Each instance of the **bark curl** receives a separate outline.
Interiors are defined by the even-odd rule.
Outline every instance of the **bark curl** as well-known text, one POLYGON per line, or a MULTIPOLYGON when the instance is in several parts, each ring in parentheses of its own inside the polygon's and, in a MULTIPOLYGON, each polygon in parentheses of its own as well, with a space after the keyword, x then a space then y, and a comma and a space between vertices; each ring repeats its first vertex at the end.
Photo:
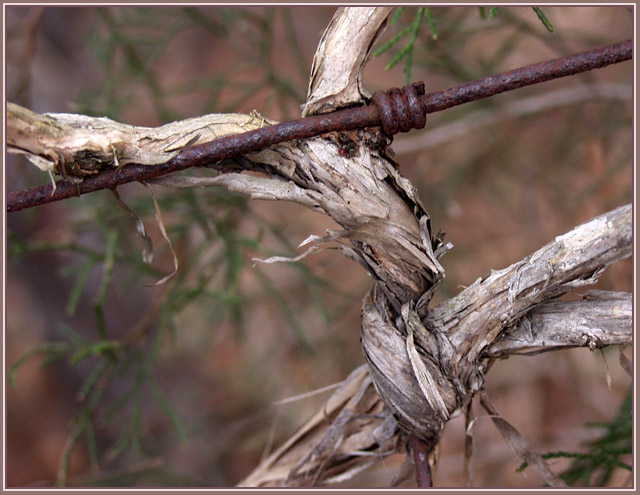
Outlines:
POLYGON ((483 367, 469 364, 462 370, 457 370, 451 360, 454 354, 451 344, 443 332, 435 328, 426 329, 412 303, 404 303, 399 316, 393 317, 393 309, 380 283, 375 283, 365 298, 362 311, 362 344, 365 357, 376 389, 385 404, 392 412, 404 431, 421 439, 431 448, 438 443, 440 434, 446 422, 460 413, 473 396, 482 386, 484 380, 483 367), (420 342, 416 342, 416 334, 421 335, 420 342))
MULTIPOLYGON (((323 237, 313 236, 315 243, 338 242, 344 254, 361 264, 375 280, 362 306, 362 345, 369 372, 362 366, 352 373, 318 413, 242 483, 247 486, 270 484, 293 486, 336 482, 389 454, 403 451, 406 433, 424 440, 428 453, 437 445, 444 423, 461 412, 483 385, 486 357, 523 346, 520 327, 532 328, 526 314, 567 291, 593 283, 608 265, 631 254, 631 206, 623 207, 595 219, 558 238, 524 260, 479 280, 454 298, 431 310, 426 307, 445 272, 437 260, 450 248, 432 229, 430 219, 412 183, 402 177, 382 146, 371 145, 380 142, 380 129, 364 129, 352 132, 352 154, 346 157, 332 135, 285 143, 216 166, 220 173, 213 177, 163 177, 152 182, 179 187, 222 185, 255 198, 292 201, 330 216, 343 229, 330 231, 323 237), (264 173, 258 176, 240 173, 247 170, 264 173)), ((136 129, 109 121, 59 115, 39 116, 8 106, 22 126, 14 132, 18 139, 8 142, 9 151, 25 154, 42 170, 90 175, 97 169, 116 167, 128 162, 161 163, 181 148, 270 123, 254 116, 208 116, 154 130, 136 129), (70 143, 97 137, 103 139, 89 149, 92 166, 75 170, 68 168, 78 160, 69 154, 70 143), (52 137, 45 133, 35 149, 28 148, 23 139, 51 126, 56 131, 52 137)), ((362 86, 362 68, 391 8, 340 9, 322 41, 315 59, 304 115, 327 112, 343 107, 362 104, 368 96, 362 86)), ((525 345, 545 346, 550 340, 532 340, 525 345)), ((630 331, 618 341, 630 341, 630 331)), ((571 345, 585 345, 574 338, 571 345)), ((598 342, 607 345, 606 334, 598 342)))

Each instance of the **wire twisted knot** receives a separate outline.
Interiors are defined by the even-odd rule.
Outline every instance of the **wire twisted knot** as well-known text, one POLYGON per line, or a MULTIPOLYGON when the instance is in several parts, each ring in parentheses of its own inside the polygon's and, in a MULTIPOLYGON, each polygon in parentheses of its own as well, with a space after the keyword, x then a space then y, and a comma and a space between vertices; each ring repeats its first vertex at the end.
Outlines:
POLYGON ((407 132, 412 129, 422 129, 426 124, 426 109, 422 98, 425 94, 425 86, 424 82, 416 82, 410 85, 405 86, 401 89, 396 88, 392 88, 385 92, 380 90, 373 94, 372 101, 377 108, 384 132, 390 137, 399 132, 407 132))

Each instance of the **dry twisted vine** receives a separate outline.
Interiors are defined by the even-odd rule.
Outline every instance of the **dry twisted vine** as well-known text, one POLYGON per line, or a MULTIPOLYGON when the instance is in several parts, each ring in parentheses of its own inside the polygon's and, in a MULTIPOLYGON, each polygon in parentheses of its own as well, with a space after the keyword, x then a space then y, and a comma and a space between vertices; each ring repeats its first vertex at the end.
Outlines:
MULTIPOLYGON (((448 249, 442 238, 432 232, 430 218, 411 183, 403 178, 382 152, 370 146, 371 130, 363 130, 352 156, 342 156, 334 143, 322 137, 280 144, 235 158, 220 176, 212 178, 193 178, 177 183, 174 177, 162 178, 158 183, 183 186, 222 185, 254 197, 293 201, 327 214, 343 228, 313 239, 317 245, 337 241, 344 254, 361 264, 375 281, 362 306, 362 342, 368 366, 355 369, 319 412, 290 439, 256 468, 242 484, 246 486, 282 485, 303 486, 340 481, 389 454, 405 450, 409 435, 426 456, 436 447, 443 424, 464 408, 482 386, 489 356, 513 352, 526 340, 527 318, 561 293, 594 282, 606 266, 631 254, 631 207, 623 207, 595 219, 548 244, 527 259, 492 274, 436 308, 428 309, 428 302, 445 273, 437 259, 448 249), (258 177, 238 172, 246 169, 269 171, 269 177, 258 177)), ((366 101, 358 82, 369 49, 381 29, 390 8, 338 9, 316 55, 308 99, 307 114, 366 101), (356 39, 348 30, 359 34, 359 56, 345 61, 336 73, 350 74, 346 82, 327 87, 332 78, 323 68, 335 65, 322 62, 344 54, 335 50, 334 39, 356 39)), ((137 171, 144 175, 156 168, 165 174, 171 162, 185 164, 188 156, 201 166, 214 160, 197 145, 185 149, 177 156, 156 166, 128 165, 90 177, 77 187, 97 187, 105 179, 104 187, 113 187, 115 178, 137 171)), ((596 341, 598 346, 631 341, 630 304, 613 297, 622 308, 626 333, 617 340, 598 334, 585 322, 581 331, 593 337, 581 345, 596 341)), ((199 122, 192 131, 154 153, 171 153, 201 138, 199 133, 211 124, 199 122)), ((256 125, 239 116, 225 123, 239 128, 256 125)), ((229 137, 230 141, 245 139, 247 134, 229 137)), ((317 122, 337 113, 313 117, 317 122)), ((471 96, 467 85, 463 99, 471 96)), ((75 196, 76 185, 58 187, 69 187, 75 196)), ((213 141, 217 147, 225 138, 213 141)))

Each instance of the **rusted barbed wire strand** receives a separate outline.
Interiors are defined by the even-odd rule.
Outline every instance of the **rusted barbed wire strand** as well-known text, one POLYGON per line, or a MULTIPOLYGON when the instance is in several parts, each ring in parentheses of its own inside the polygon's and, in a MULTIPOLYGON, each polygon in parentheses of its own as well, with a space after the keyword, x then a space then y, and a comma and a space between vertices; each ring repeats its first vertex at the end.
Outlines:
POLYGON ((429 454, 427 445, 424 441, 413 435, 409 438, 409 444, 411 452, 412 453, 415 466, 417 487, 422 488, 431 488, 433 484, 430 462, 429 461, 429 454))
POLYGON ((305 139, 333 131, 348 130, 382 125, 385 130, 391 132, 424 126, 424 119, 406 113, 421 111, 425 114, 437 112, 455 106, 527 86, 596 69, 631 59, 633 48, 632 39, 620 43, 524 67, 424 95, 424 83, 415 83, 400 90, 394 88, 385 93, 376 94, 371 105, 341 110, 327 114, 311 116, 217 139, 210 142, 185 148, 176 156, 166 163, 154 166, 130 164, 118 169, 108 169, 95 176, 86 178, 79 185, 58 180, 55 189, 49 184, 7 194, 7 212, 12 212, 104 189, 113 188, 129 182, 147 180, 196 166, 210 166, 220 161, 263 149, 272 145, 296 139, 305 139))

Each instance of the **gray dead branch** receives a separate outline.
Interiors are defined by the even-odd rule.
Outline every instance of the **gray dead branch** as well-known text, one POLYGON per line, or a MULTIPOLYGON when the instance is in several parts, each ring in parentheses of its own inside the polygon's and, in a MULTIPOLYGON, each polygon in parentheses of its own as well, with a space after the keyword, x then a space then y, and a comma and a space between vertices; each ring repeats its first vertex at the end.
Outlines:
POLYGON ((155 128, 139 127, 116 122, 105 117, 98 118, 74 114, 38 114, 8 101, 7 106, 7 152, 24 155, 41 170, 70 177, 82 177, 98 173, 105 168, 122 166, 131 163, 154 165, 167 162, 183 147, 211 141, 217 138, 252 130, 273 122, 256 115, 230 114, 213 114, 171 123, 155 128))
MULTIPOLYGON (((241 486, 314 486, 340 482, 393 453, 404 452, 408 434, 420 438, 433 452, 446 422, 462 412, 483 385, 490 358, 579 346, 591 348, 631 343, 631 302, 629 294, 590 293, 579 301, 556 301, 557 296, 592 285, 609 265, 632 254, 631 205, 624 206, 593 219, 555 239, 521 261, 478 280, 455 297, 432 309, 427 305, 445 272, 437 259, 451 247, 431 231, 431 221, 413 185, 399 173, 394 163, 373 143, 380 142, 379 129, 356 131, 354 156, 343 156, 334 140, 322 137, 281 144, 219 165, 219 174, 209 177, 168 176, 151 182, 170 187, 224 186, 253 198, 294 202, 330 216, 341 228, 308 238, 308 253, 328 243, 337 243, 343 254, 359 263, 375 281, 363 301, 361 338, 367 365, 356 368, 315 415, 242 481, 241 486), (263 175, 243 174, 243 170, 259 171, 263 175)), ((168 160, 179 148, 272 123, 254 115, 210 115, 153 129, 129 127, 106 119, 56 114, 41 116, 12 105, 8 106, 8 151, 24 154, 43 170, 60 173, 77 163, 78 156, 91 156, 99 167, 114 167, 131 161, 151 165, 168 160)), ((372 45, 384 27, 390 8, 339 8, 324 35, 314 59, 305 114, 329 111, 359 102, 366 96, 360 79, 372 45)))
POLYGON ((592 350, 612 345, 626 346, 631 342, 632 314, 632 295, 628 293, 601 291, 588 291, 581 300, 569 301, 552 301, 541 304, 524 315, 515 326, 507 329, 487 350, 487 356, 496 358, 516 354, 524 354, 531 355, 552 350, 575 347, 587 347, 592 350))
MULTIPOLYGON (((557 238, 522 261, 479 280, 456 296, 433 309, 422 322, 412 321, 409 313, 406 318, 412 328, 416 346, 430 370, 438 372, 432 362, 437 358, 426 350, 446 359, 446 373, 454 382, 465 377, 451 373, 456 367, 474 372, 476 392, 482 384, 484 367, 488 359, 522 353, 551 351, 568 347, 585 347, 593 350, 610 345, 629 345, 632 341, 631 294, 591 291, 576 301, 555 301, 559 293, 581 288, 594 283, 607 266, 631 255, 632 242, 631 204, 600 216, 557 238), (451 337, 462 338, 463 331, 478 348, 472 346, 463 354, 450 345, 451 337), (435 321, 448 322, 447 330, 434 330, 435 321), (469 356, 478 356, 475 366, 468 362, 469 356), (430 327, 430 332, 415 329, 430 327), (452 364, 457 358, 462 364, 452 364)), ((363 320, 363 333, 370 330, 375 367, 358 367, 321 409, 331 412, 314 417, 245 479, 241 486, 308 486, 309 482, 328 484, 336 479, 337 463, 341 462, 343 477, 352 472, 355 464, 362 466, 403 449, 405 432, 432 427, 435 434, 444 425, 445 419, 426 397, 414 372, 405 341, 392 321, 383 317, 369 325, 363 320), (342 437, 331 431, 332 420, 342 412, 335 408, 337 401, 349 410, 349 418, 378 410, 378 415, 367 415, 369 421, 354 432, 344 423, 342 437), (307 477, 289 476, 291 466, 299 451, 317 453, 305 460, 307 477), (359 403, 348 402, 354 397, 357 384, 370 383, 369 372, 379 380, 358 397, 359 403), (328 442, 334 446, 332 450, 325 448, 322 455, 316 448, 328 442), (322 476, 317 473, 331 464, 331 471, 322 476), (340 448, 348 439, 351 451, 340 448), (354 452, 368 452, 367 457, 354 455, 354 452), (395 427, 396 422, 405 423, 404 428, 395 427), (386 399, 383 408, 378 393, 386 399), (389 451, 389 445, 395 445, 397 450, 389 451)), ((440 395, 447 403, 450 418, 459 413, 465 403, 461 399, 456 411, 451 405, 459 399, 439 374, 440 395)), ((366 299, 362 317, 380 318, 381 313, 367 309, 377 296, 374 289, 366 299)), ((531 459, 533 454, 522 447, 523 438, 512 442, 531 459)), ((514 432, 510 431, 509 438, 514 439, 514 432)))

